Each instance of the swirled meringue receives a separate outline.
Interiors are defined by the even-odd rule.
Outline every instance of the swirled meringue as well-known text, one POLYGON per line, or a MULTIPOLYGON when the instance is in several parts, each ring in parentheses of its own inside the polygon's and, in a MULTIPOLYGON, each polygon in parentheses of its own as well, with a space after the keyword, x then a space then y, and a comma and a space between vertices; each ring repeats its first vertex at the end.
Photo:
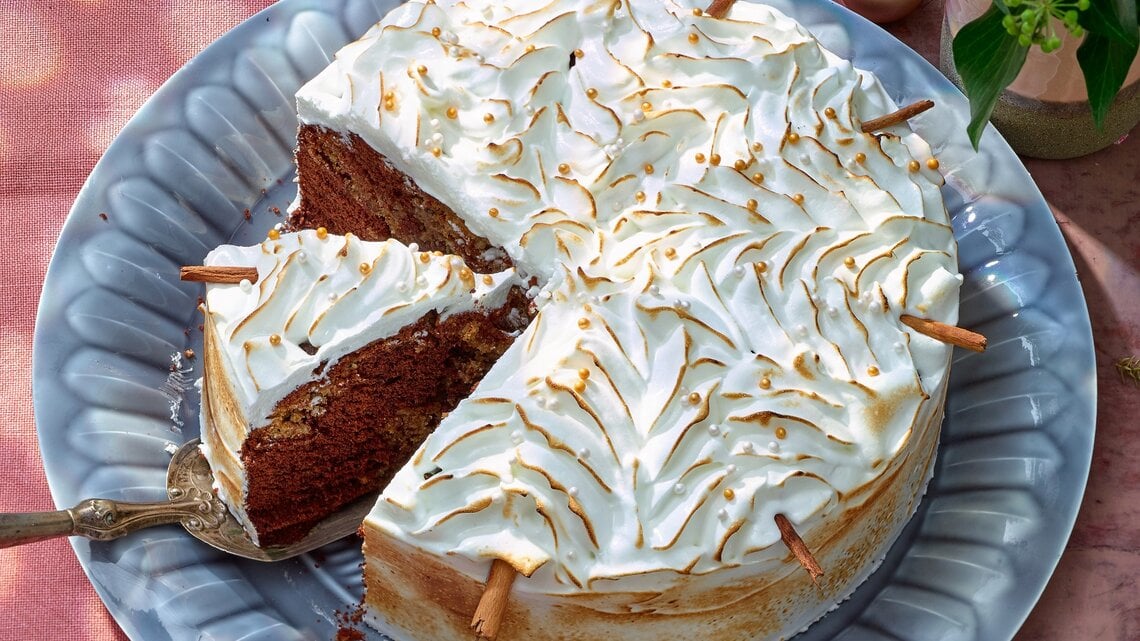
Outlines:
POLYGON ((911 512, 931 464, 951 349, 902 326, 902 313, 956 322, 958 283, 955 248, 929 146, 903 126, 881 135, 862 134, 860 123, 895 109, 877 79, 827 51, 796 22, 767 6, 737 1, 723 20, 679 0, 570 0, 547 3, 437 0, 402 4, 352 45, 296 96, 301 123, 358 135, 541 282, 537 317, 466 401, 450 414, 386 489, 364 526, 386 544, 442 563, 475 581, 483 581, 489 558, 504 559, 527 577, 513 587, 520 599, 581 598, 593 612, 690 615, 724 606, 700 597, 755 575, 781 581, 797 572, 773 519, 784 513, 810 542, 867 540, 855 557, 865 561, 823 590, 826 603, 803 603, 774 618, 784 634, 810 622, 865 576, 911 512), (873 504, 887 523, 842 523, 855 509, 873 504))

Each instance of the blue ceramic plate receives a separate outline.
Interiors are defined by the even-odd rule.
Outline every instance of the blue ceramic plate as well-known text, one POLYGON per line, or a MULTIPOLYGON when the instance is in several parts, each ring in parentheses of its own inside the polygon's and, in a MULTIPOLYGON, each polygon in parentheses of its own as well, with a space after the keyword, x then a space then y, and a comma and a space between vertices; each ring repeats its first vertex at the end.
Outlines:
MULTIPOLYGON (((196 392, 185 389, 197 375, 194 359, 172 364, 172 354, 200 347, 196 285, 179 282, 179 266, 199 263, 209 249, 224 242, 258 242, 293 197, 294 91, 326 65, 335 50, 372 24, 394 3, 389 0, 283 0, 225 35, 171 78, 126 127, 94 170, 66 221, 44 286, 34 345, 34 396, 41 448, 54 499, 64 507, 91 496, 150 501, 164 496, 167 445, 197 436, 196 392)), ((918 55, 870 23, 825 0, 785 0, 772 3, 807 25, 830 49, 878 75, 899 104, 932 97, 939 106, 913 121, 942 161, 963 273, 962 323, 989 336, 990 350, 983 355, 956 353, 940 457, 926 500, 881 569, 847 602, 800 637, 804 640, 998 641, 1011 639, 1041 593, 1069 536, 1089 471, 1095 415, 1094 357, 1087 311, 1068 250, 1041 196, 1017 158, 991 129, 977 155, 964 137, 968 108, 960 93, 918 55)), ((339 618, 361 599, 358 543, 350 539, 297 559, 270 565, 230 558, 199 543, 176 527, 164 527, 107 544, 74 540, 77 556, 106 605, 133 641, 216 639, 331 641, 339 618)))

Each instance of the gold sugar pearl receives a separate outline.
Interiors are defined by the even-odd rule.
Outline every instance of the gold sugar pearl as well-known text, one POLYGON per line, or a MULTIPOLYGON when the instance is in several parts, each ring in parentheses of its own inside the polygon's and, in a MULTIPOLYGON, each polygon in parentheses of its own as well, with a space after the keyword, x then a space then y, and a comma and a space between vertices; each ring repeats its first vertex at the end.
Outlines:
POLYGON ((394 111, 396 107, 395 99, 386 99, 384 102, 384 108, 388 111, 394 111))
POLYGON ((787 136, 787 142, 790 144, 796 144, 799 142, 800 138, 799 134, 795 132, 790 132, 787 136))
POLYGON ((318 227, 316 230, 316 234, 319 239, 325 239, 328 235, 328 230, 324 227, 318 227))
POLYGON ((757 141, 752 143, 751 148, 754 152, 758 152, 763 150, 763 144, 757 141))
POLYGON ((558 165, 558 170, 560 174, 568 174, 570 171, 570 166, 566 163, 562 163, 558 165))
POLYGON ((267 236, 269 240, 278 240, 280 237, 280 232, 276 229, 269 229, 267 236))
POLYGON ((442 149, 439 147, 434 147, 431 151, 432 155, 438 158, 442 155, 442 149))
POLYGON ((697 7, 698 8, 693 8, 692 11, 693 16, 699 17, 703 15, 703 12, 701 8, 697 7))
POLYGON ((776 438, 782 440, 786 438, 787 432, 786 428, 782 427, 776 427, 775 434, 776 438))
POLYGON ((644 169, 645 173, 651 175, 653 174, 655 170, 653 165, 648 163, 644 165, 644 169))
POLYGON ((867 375, 874 377, 880 375, 880 369, 873 365, 867 368, 867 375))
POLYGON ((712 153, 709 159, 710 163, 715 166, 720 164, 721 159, 720 155, 716 153, 712 153))
POLYGON ((573 389, 578 393, 582 393, 586 390, 587 386, 586 382, 583 380, 577 380, 573 385, 573 389))
POLYGON ((739 159, 734 162, 734 167, 737 171, 741 171, 746 168, 747 164, 743 159, 739 159))
POLYGON ((730 501, 734 500, 735 496, 735 491, 731 488, 727 488, 723 491, 723 495, 726 500, 730 501))
POLYGON ((688 41, 692 44, 697 44, 699 41, 699 36, 695 33, 690 33, 688 36, 688 41))
POLYGON ((385 101, 394 100, 395 98, 395 93, 392 91, 388 91, 383 94, 383 98, 385 101))
POLYGON ((435 37, 439 37, 442 33, 440 28, 438 27, 433 27, 431 30, 431 34, 435 37))
POLYGON ((488 286, 493 285, 494 281, 493 277, 490 275, 483 275, 482 280, 483 283, 488 286))
POLYGON ((580 329, 586 329, 590 327, 590 319, 583 317, 578 320, 577 324, 580 329))
POLYGON ((534 44, 530 44, 526 45, 525 50, 527 52, 531 52, 535 51, 536 47, 534 44))
POLYGON ((829 118, 833 119, 837 117, 837 113, 835 109, 831 107, 827 107, 824 111, 825 116, 829 118))
POLYGON ((761 183, 766 179, 763 173, 758 172, 753 174, 752 178, 753 182, 761 183))
POLYGON ((488 124, 492 123, 495 121, 495 117, 493 114, 489 113, 485 113, 483 117, 484 122, 488 124))
POLYGON ((367 263, 361 263, 359 266, 359 271, 364 275, 368 275, 372 269, 371 264, 367 263))
POLYGON ((796 193, 798 194, 792 194, 791 198, 797 205, 801 205, 805 202, 805 198, 803 194, 796 193))
POLYGON ((756 211, 758 207, 758 201, 755 199, 749 199, 746 203, 747 209, 751 211, 756 211))
POLYGON ((697 392, 692 392, 688 395, 687 399, 689 403, 695 405, 701 403, 701 395, 697 392))
POLYGON ((500 214, 499 210, 493 207, 488 210, 488 215, 493 218, 497 218, 500 214))
POLYGON ((646 198, 646 194, 642 191, 638 191, 635 195, 635 198, 637 202, 644 202, 646 198))
POLYGON ((757 262, 756 265, 756 269, 761 273, 765 273, 768 268, 767 262, 757 262))
POLYGON ((573 53, 576 58, 583 58, 585 54, 584 53, 583 49, 577 48, 579 49, 575 49, 573 53))
POLYGON ((697 163, 704 163, 706 160, 706 156, 702 153, 699 152, 695 154, 694 158, 697 163))
POLYGON ((927 167, 931 170, 937 171, 940 167, 940 163, 937 159, 932 157, 926 161, 927 167))
POLYGON ((672 259, 676 257, 677 253, 676 249, 672 247, 669 247, 664 250, 664 254, 667 258, 672 259))
POLYGON ((280 345, 282 340, 279 334, 271 334, 269 337, 269 343, 275 346, 280 345))
POLYGON ((921 167, 919 162, 916 160, 912 160, 908 162, 908 169, 911 173, 915 173, 919 171, 921 167))
POLYGON ((762 389, 769 389, 771 386, 771 380, 767 377, 762 377, 759 382, 759 387, 762 389))
POLYGON ((427 74, 428 68, 424 65, 419 65, 417 68, 417 72, 421 75, 425 75, 427 74))
POLYGON ((584 380, 589 378, 590 374, 590 370, 587 368, 580 368, 578 371, 579 378, 584 380))
POLYGON ((670 88, 674 85, 673 84, 670 80, 666 79, 661 81, 661 86, 664 88, 670 88))
POLYGON ((849 268, 854 268, 856 264, 854 257, 849 256, 844 259, 844 265, 849 268))
POLYGON ((859 152, 854 155, 855 162, 861 164, 866 161, 866 156, 863 152, 859 152))
POLYGON ((420 261, 425 264, 429 263, 431 260, 431 256, 428 252, 424 252, 419 255, 420 261))
POLYGON ((586 90, 586 96, 591 99, 595 99, 597 97, 598 93, 597 89, 591 87, 586 90))
POLYGON ((458 110, 455 106, 450 106, 446 111, 446 116, 451 119, 457 118, 458 114, 458 110))
POLYGON ((458 274, 461 280, 466 281, 474 281, 474 275, 472 271, 465 267, 459 270, 458 274))
POLYGON ((653 108, 651 103, 647 101, 642 103, 641 103, 640 107, 641 111, 646 112, 652 111, 653 108))

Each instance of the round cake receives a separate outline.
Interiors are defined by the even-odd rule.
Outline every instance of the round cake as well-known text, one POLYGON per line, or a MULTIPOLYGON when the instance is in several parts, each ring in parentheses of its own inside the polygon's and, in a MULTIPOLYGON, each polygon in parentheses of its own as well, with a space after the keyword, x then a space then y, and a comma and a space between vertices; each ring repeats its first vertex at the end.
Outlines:
MULTIPOLYGON (((914 511, 933 467, 952 348, 908 328, 902 316, 956 323, 959 286, 955 242, 940 194, 941 176, 930 147, 904 125, 864 134, 861 123, 896 109, 876 78, 827 51, 795 21, 765 5, 737 1, 723 14, 687 0, 558 0, 547 3, 437 0, 402 4, 351 45, 297 95, 300 195, 291 224, 417 244, 475 272, 506 273, 529 300, 532 319, 396 473, 363 525, 367 620, 396 639, 464 640, 495 561, 517 572, 501 622, 499 639, 783 639, 811 623, 852 592, 871 573, 914 511), (780 522, 796 533, 819 567, 807 572, 780 522)), ((279 337, 321 348, 319 336, 279 337)), ((294 306, 283 288, 280 310, 294 306)), ((234 343, 219 351, 241 355, 234 343)))

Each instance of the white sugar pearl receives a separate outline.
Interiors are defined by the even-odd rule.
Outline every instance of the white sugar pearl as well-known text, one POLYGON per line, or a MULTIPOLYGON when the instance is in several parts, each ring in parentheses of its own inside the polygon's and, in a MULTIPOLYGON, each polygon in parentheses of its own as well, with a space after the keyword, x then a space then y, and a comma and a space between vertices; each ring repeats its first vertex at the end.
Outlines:
POLYGON ((677 483, 673 486, 672 490, 674 494, 681 495, 685 493, 686 489, 685 485, 682 483, 677 483))
POLYGON ((587 448, 581 448, 578 453, 578 457, 583 460, 588 460, 591 454, 590 450, 587 448))
POLYGON ((510 437, 511 441, 516 445, 522 443, 523 439, 523 435, 520 431, 516 430, 511 432, 510 437))
POLYGON ((708 433, 712 436, 717 436, 720 432, 720 427, 716 424, 710 424, 707 428, 708 433))
POLYGON ((768 447, 769 451, 774 453, 780 451, 780 447, 779 443, 775 441, 768 442, 768 447))
POLYGON ((247 279, 242 279, 239 284, 240 289, 244 293, 249 293, 252 288, 252 283, 247 279))
POLYGON ((578 488, 575 486, 570 486, 567 490, 568 495, 573 498, 575 498, 578 496, 579 492, 578 488))

